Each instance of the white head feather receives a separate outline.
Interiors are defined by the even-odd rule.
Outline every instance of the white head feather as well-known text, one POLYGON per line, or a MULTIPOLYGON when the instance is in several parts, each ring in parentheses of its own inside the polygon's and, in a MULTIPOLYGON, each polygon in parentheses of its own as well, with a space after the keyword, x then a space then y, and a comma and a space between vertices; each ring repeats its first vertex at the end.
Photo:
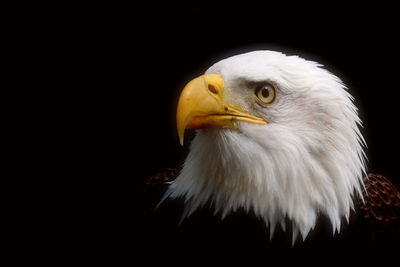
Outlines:
POLYGON ((170 186, 167 194, 173 198, 184 197, 189 215, 196 209, 210 200, 214 205, 216 212, 222 212, 222 217, 240 207, 248 211, 252 209, 269 226, 272 235, 277 223, 284 224, 285 217, 293 222, 294 235, 298 230, 304 239, 315 225, 317 217, 322 214, 328 217, 332 225, 333 233, 340 231, 341 220, 344 216, 348 220, 353 203, 353 192, 360 194, 365 167, 363 147, 364 141, 358 127, 360 123, 356 107, 352 104, 353 99, 340 79, 322 68, 320 64, 302 59, 296 56, 287 56, 279 52, 265 51, 256 51, 221 60, 205 72, 219 74, 223 77, 225 90, 235 97, 231 101, 245 110, 269 122, 265 125, 237 122, 237 130, 225 129, 199 129, 191 144, 189 154, 178 177, 170 186), (277 87, 276 103, 267 107, 262 107, 247 97, 249 89, 245 88, 248 82, 268 81, 277 87))

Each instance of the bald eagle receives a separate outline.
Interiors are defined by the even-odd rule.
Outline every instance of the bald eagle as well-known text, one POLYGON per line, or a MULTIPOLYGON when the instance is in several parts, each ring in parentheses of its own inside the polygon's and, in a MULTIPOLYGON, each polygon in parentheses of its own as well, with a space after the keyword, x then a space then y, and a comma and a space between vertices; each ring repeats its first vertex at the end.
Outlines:
POLYGON ((272 51, 255 51, 234 56, 215 63, 202 75, 189 82, 183 89, 179 98, 176 117, 179 140, 182 145, 186 129, 195 130, 196 134, 190 145, 190 151, 180 171, 171 171, 155 177, 168 180, 168 188, 163 199, 183 199, 185 206, 183 219, 207 203, 211 203, 216 214, 221 214, 222 218, 239 209, 252 212, 264 221, 272 238, 277 225, 283 230, 291 229, 293 243, 299 235, 304 240, 317 223, 320 216, 328 218, 333 234, 340 232, 342 221, 349 221, 351 211, 357 209, 364 217, 387 223, 397 220, 400 203, 400 194, 384 176, 367 174, 365 149, 366 143, 359 129, 361 122, 353 98, 342 81, 319 64, 299 57, 272 51))

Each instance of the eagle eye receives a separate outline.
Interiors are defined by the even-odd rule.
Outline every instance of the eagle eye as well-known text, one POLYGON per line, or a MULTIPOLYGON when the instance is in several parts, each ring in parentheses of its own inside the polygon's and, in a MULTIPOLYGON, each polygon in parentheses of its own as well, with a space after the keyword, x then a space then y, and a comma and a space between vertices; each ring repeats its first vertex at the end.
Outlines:
POLYGON ((267 83, 262 83, 255 88, 255 94, 256 98, 261 104, 266 105, 273 104, 274 100, 275 102, 276 94, 275 89, 271 84, 267 83))

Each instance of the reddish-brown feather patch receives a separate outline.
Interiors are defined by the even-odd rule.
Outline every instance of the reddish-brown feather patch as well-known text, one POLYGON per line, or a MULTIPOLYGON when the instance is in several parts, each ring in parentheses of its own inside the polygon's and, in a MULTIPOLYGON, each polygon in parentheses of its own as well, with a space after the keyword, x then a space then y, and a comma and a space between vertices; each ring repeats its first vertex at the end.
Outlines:
POLYGON ((168 168, 150 177, 146 183, 144 190, 146 191, 148 189, 152 187, 157 186, 165 185, 169 182, 174 180, 177 176, 177 170, 172 168, 168 168))
POLYGON ((381 175, 377 174, 368 174, 368 176, 364 178, 365 188, 363 191, 363 197, 365 201, 364 203, 359 199, 359 207, 362 214, 365 218, 371 221, 382 221, 388 223, 393 222, 400 219, 400 194, 394 186, 388 179, 381 175))

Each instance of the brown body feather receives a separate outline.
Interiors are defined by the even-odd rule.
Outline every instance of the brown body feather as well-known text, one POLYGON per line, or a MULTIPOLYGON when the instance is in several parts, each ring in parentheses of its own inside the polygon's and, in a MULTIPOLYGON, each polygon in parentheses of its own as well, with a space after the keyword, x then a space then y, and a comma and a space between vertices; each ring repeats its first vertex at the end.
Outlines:
POLYGON ((384 176, 370 173, 367 177, 364 178, 365 188, 363 191, 363 195, 364 201, 358 198, 359 214, 371 223, 376 226, 380 225, 391 228, 395 224, 396 226, 400 224, 400 194, 393 184, 384 176))
POLYGON ((177 177, 177 173, 176 169, 172 168, 168 168, 150 177, 146 183, 144 190, 144 191, 148 191, 151 188, 155 186, 163 186, 167 185, 167 183, 172 181, 177 177))

